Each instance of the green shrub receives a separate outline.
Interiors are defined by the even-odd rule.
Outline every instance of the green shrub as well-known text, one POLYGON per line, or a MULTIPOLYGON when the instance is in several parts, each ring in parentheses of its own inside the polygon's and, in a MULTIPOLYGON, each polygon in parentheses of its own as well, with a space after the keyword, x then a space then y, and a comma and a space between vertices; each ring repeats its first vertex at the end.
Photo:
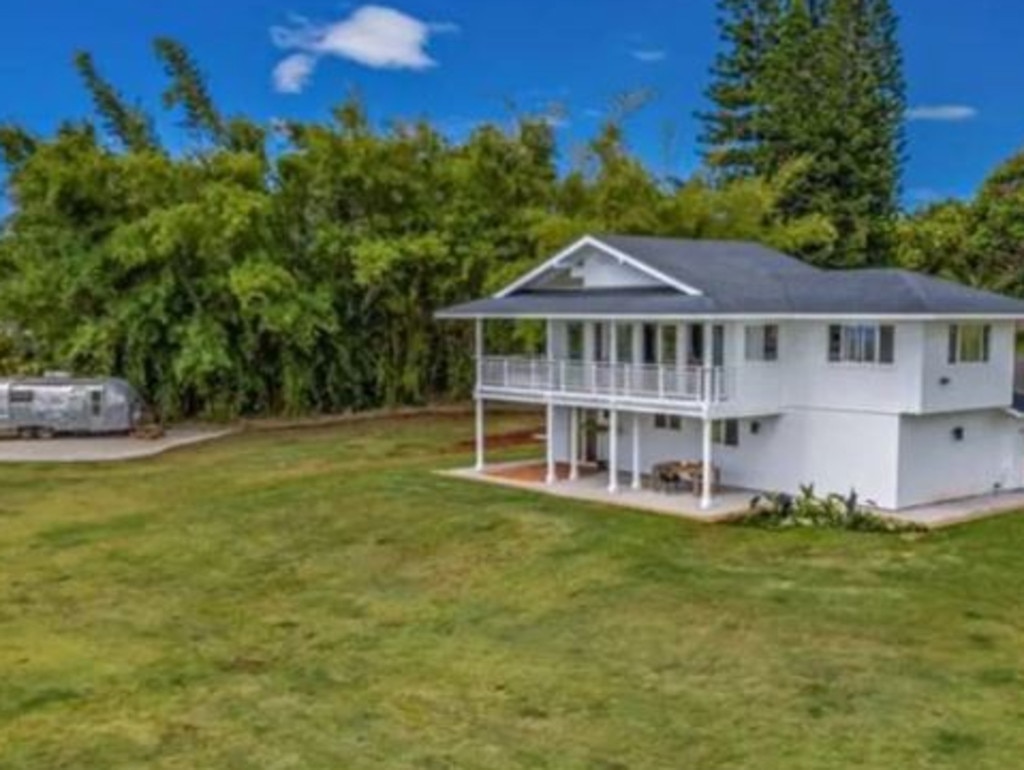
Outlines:
POLYGON ((756 496, 751 500, 750 514, 740 520, 741 524, 778 529, 804 527, 835 529, 863 532, 902 533, 924 531, 923 527, 876 514, 861 507, 857 493, 853 491, 846 497, 834 493, 824 497, 816 497, 813 485, 802 486, 798 495, 771 493, 756 496))

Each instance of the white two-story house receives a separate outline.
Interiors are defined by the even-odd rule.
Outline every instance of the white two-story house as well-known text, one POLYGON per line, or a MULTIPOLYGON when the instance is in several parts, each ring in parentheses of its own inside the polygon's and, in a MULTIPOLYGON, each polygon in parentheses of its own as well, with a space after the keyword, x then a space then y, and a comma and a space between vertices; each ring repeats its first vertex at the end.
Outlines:
POLYGON ((492 297, 443 310, 438 317, 476 321, 477 466, 484 469, 484 405, 490 401, 536 404, 546 407, 548 482, 557 483, 556 466, 567 465, 573 478, 584 461, 607 466, 610 492, 639 488, 655 463, 680 459, 703 463, 701 506, 712 509, 714 468, 726 487, 795 493, 802 484, 814 484, 817 492, 857 493, 880 509, 894 509, 1024 487, 1024 443, 1013 394, 1016 326, 1024 317, 1024 302, 897 269, 822 270, 757 244, 617 236, 584 237, 492 297), (533 357, 487 355, 484 324, 490 319, 529 319, 547 322, 546 354, 533 357), (598 439, 582 426, 602 424, 598 439))

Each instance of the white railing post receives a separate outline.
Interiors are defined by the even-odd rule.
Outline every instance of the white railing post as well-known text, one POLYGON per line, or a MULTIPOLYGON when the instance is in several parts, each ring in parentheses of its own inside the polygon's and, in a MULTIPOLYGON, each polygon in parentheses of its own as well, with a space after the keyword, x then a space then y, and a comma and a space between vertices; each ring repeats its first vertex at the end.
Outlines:
POLYGON ((660 400, 664 400, 664 367, 659 364, 657 368, 658 380, 658 395, 660 400))

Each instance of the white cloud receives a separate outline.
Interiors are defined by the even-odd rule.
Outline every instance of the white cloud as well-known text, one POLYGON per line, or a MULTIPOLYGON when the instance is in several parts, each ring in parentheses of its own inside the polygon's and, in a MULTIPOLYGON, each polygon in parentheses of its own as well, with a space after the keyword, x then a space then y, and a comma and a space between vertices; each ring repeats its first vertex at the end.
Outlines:
POLYGON ((437 66, 437 62, 427 53, 427 47, 434 34, 456 31, 455 25, 426 22, 392 8, 375 5, 366 5, 357 9, 348 17, 334 23, 315 23, 302 17, 292 17, 290 25, 271 28, 271 37, 276 47, 296 52, 278 64, 274 74, 275 85, 280 92, 299 93, 313 73, 320 58, 331 57, 346 59, 371 68, 422 70, 437 66))
POLYGON ((668 53, 664 50, 658 49, 636 49, 631 52, 633 57, 637 60, 644 63, 656 63, 664 61, 668 57, 668 53))
POLYGON ((978 116, 978 110, 972 106, 950 104, 946 105, 923 105, 907 109, 906 118, 911 121, 958 122, 971 120, 978 116))
POLYGON ((281 61, 275 68, 273 72, 273 80, 275 88, 278 92, 292 94, 301 93, 311 76, 316 65, 316 59, 309 54, 299 53, 290 56, 281 61))
POLYGON ((565 114, 557 113, 550 113, 541 116, 541 119, 554 130, 559 130, 567 128, 571 125, 571 121, 565 114))

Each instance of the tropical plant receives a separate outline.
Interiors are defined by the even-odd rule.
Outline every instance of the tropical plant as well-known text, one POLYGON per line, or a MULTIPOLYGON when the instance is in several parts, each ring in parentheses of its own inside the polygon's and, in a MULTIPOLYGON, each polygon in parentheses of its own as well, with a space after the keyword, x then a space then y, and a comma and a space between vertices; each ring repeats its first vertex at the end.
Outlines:
POLYGON ((824 497, 817 496, 813 485, 802 485, 797 495, 770 493, 759 495, 751 499, 751 513, 740 520, 743 524, 774 529, 809 528, 840 529, 861 532, 873 532, 894 533, 921 531, 921 526, 876 514, 862 507, 856 492, 852 491, 846 496, 831 494, 824 497))

